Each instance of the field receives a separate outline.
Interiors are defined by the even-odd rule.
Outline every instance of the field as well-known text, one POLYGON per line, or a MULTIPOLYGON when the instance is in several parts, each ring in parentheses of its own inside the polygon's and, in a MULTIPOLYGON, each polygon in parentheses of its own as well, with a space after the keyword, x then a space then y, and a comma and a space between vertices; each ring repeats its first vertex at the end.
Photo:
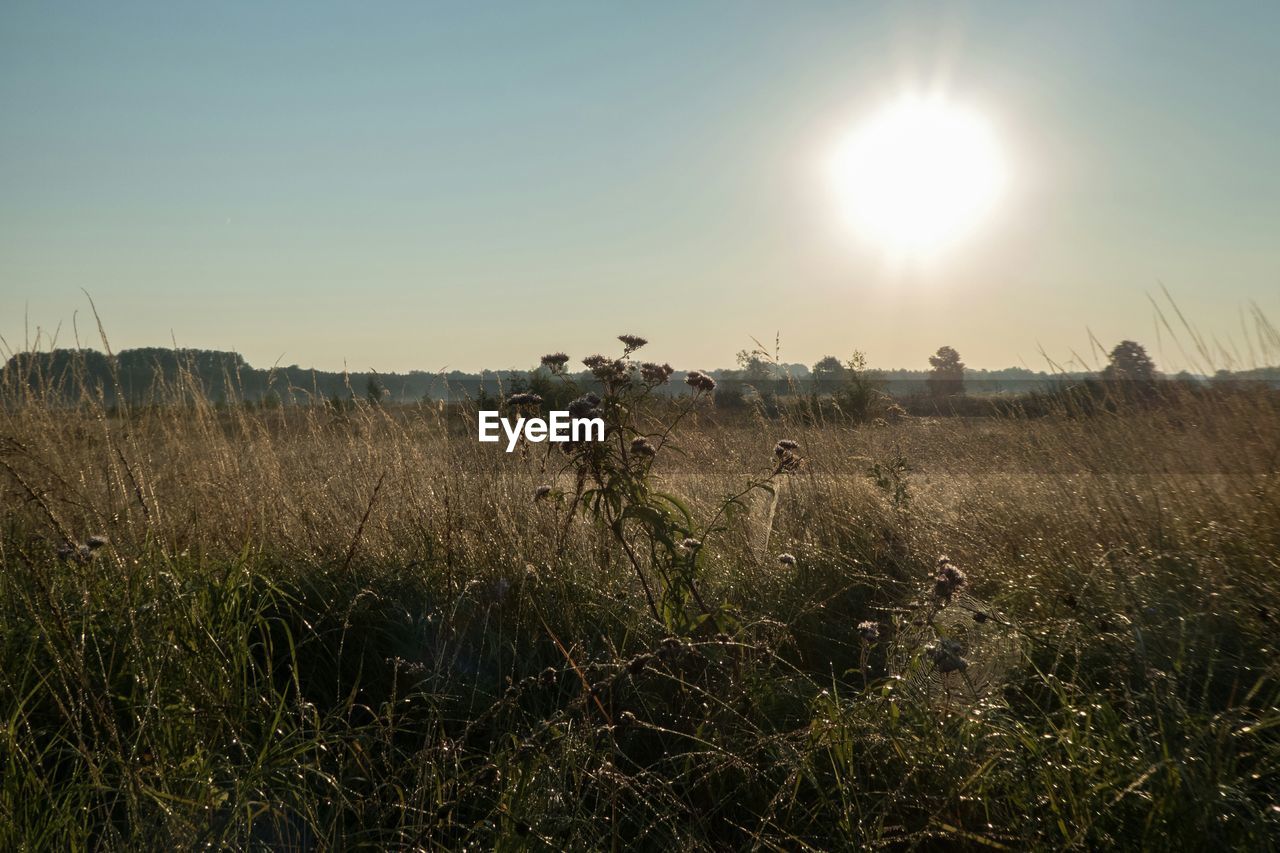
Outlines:
POLYGON ((0 848, 7 849, 931 849, 1271 849, 1280 837, 1280 481, 1280 400, 1265 389, 1180 392, 1083 416, 1064 410, 1041 417, 911 417, 856 423, 812 410, 717 412, 704 392, 670 402, 607 380, 602 405, 620 440, 588 459, 542 443, 510 453, 476 441, 473 415, 454 406, 212 406, 193 384, 167 388, 168 405, 114 409, 85 398, 71 406, 46 383, 6 376, 0 426, 4 510, 0 575, 0 848))

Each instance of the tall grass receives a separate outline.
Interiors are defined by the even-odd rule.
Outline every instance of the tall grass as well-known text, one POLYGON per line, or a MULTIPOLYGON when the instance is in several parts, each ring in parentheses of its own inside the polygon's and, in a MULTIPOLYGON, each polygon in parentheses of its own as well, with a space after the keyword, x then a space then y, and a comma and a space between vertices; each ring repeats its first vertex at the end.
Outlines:
POLYGON ((1276 613, 1280 592, 1280 402, 1266 390, 1171 394, 1158 405, 1033 418, 912 418, 876 425, 696 409, 647 477, 706 516, 769 463, 778 437, 798 441, 806 464, 750 498, 703 547, 701 593, 735 614, 733 631, 691 630, 674 637, 654 619, 623 548, 565 500, 533 500, 539 485, 569 496, 577 485, 550 444, 510 454, 476 440, 471 415, 457 407, 212 405, 192 374, 157 390, 151 404, 111 407, 79 377, 6 372, 0 392, 0 474, 5 502, 0 575, 0 849, 375 848, 623 849, 817 848, 1214 849, 1274 847, 1280 825, 1280 673, 1276 613), (945 553, 968 581, 945 608, 937 599, 934 572, 945 553), (966 668, 945 673, 927 646, 941 636, 963 639, 966 668))

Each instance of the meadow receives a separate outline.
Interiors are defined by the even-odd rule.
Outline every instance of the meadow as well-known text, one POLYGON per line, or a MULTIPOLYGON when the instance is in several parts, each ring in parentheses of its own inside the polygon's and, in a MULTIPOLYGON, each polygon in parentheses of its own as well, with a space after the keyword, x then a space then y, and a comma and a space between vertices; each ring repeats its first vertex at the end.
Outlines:
POLYGON ((709 387, 669 400, 648 392, 675 377, 641 369, 631 345, 597 365, 612 440, 599 448, 524 447, 511 454, 476 440, 475 413, 457 405, 215 406, 192 378, 158 390, 155 405, 109 407, 70 376, 5 376, 0 409, 0 849, 768 849, 1272 849, 1280 835, 1280 481, 1280 397, 1265 389, 1181 390, 1083 413, 1069 407, 995 417, 881 417, 858 422, 812 406, 717 411, 709 387))

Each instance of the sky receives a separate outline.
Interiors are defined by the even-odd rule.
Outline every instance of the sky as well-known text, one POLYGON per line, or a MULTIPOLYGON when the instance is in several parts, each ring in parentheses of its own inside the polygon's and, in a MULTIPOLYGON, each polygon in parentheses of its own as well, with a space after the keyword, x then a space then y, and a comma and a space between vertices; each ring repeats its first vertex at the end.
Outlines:
POLYGON ((7 3, 0 6, 0 335, 17 351, 41 328, 65 345, 97 343, 90 296, 114 349, 150 345, 239 350, 253 364, 389 371, 525 367, 550 350, 582 356, 616 347, 615 334, 638 333, 652 341, 646 354, 685 368, 725 367, 756 338, 794 363, 863 350, 873 366, 922 368, 939 345, 953 345, 971 367, 1046 366, 1128 337, 1146 343, 1161 368, 1186 367, 1148 300, 1166 288, 1191 324, 1244 352, 1241 315, 1254 303, 1275 322, 1280 308, 1280 4, 1135 2, 1029 3, 320 3, 7 3), (916 91, 939 94, 982 115, 998 136, 1010 179, 993 213, 962 240, 923 261, 900 263, 842 222, 827 166, 834 146, 885 102, 916 91))

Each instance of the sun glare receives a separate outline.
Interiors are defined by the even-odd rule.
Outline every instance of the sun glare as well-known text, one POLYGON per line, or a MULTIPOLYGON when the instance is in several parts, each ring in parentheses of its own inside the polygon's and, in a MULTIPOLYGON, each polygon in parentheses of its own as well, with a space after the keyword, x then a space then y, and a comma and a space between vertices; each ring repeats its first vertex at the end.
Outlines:
POLYGON ((870 117, 841 142, 833 158, 831 179, 842 212, 853 229, 894 256, 927 256, 965 236, 989 213, 1004 188, 1007 178, 1003 152, 989 123, 981 115, 940 97, 910 97, 892 102, 870 117))

